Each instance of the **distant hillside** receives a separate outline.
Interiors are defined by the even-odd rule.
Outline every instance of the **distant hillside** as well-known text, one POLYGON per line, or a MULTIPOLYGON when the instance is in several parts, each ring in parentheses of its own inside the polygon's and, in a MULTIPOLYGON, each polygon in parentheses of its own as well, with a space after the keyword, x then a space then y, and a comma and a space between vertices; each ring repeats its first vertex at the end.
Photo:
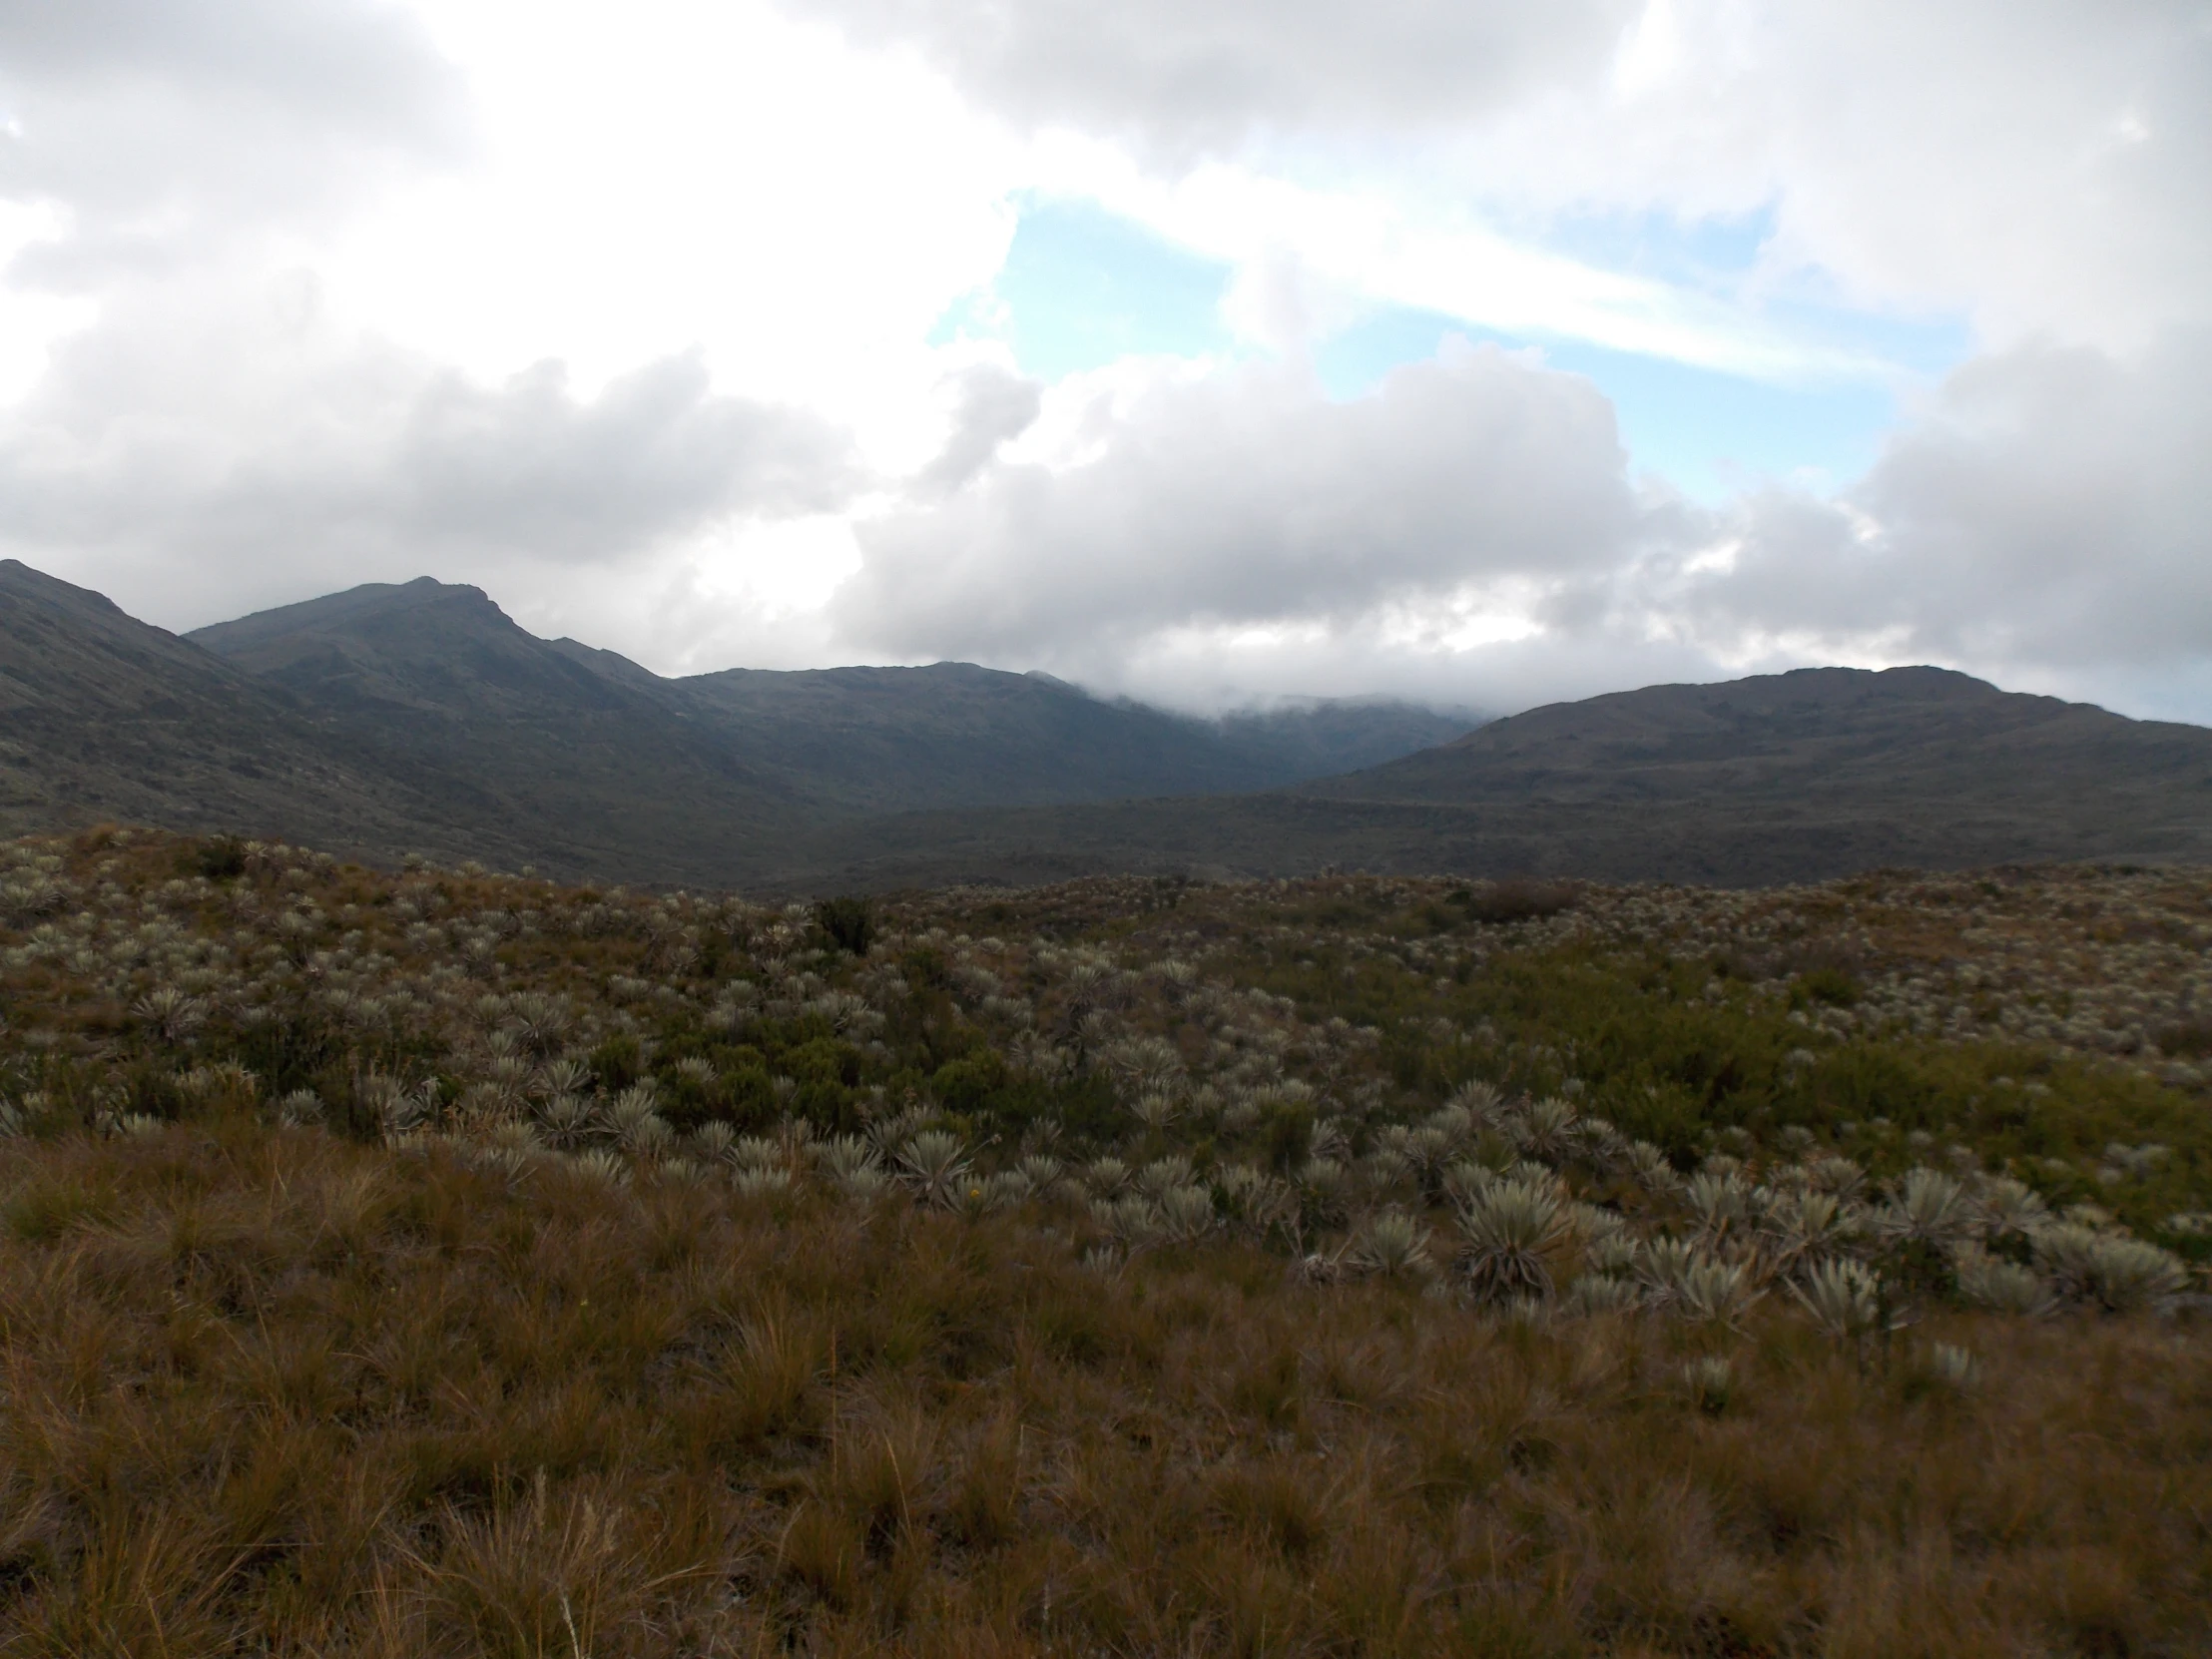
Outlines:
POLYGON ((1409 753, 1460 735, 1469 723, 1398 703, 1326 704, 1213 724, 1130 703, 1101 701, 1057 680, 957 664, 781 672, 742 669, 668 680, 619 655, 570 640, 543 641, 517 627, 481 590, 427 580, 368 586, 199 630, 189 638, 285 690, 360 741, 496 783, 523 811, 564 813, 575 831, 620 819, 626 836, 675 845, 688 839, 751 864, 755 837, 806 820, 956 806, 997 806, 1244 791, 1292 783, 1409 753), (684 820, 644 831, 637 815, 659 807, 684 820), (742 845, 728 845, 731 829, 748 830, 742 845))
POLYGON ((1039 880, 1109 868, 1276 873, 1323 866, 1750 883, 1821 878, 1881 865, 1954 866, 2043 859, 2166 859, 2212 863, 2212 730, 2128 719, 2091 707, 2007 692, 1948 670, 1914 668, 1875 672, 1826 668, 1705 686, 1662 686, 1532 710, 1393 763, 1289 790, 1222 801, 1130 802, 1087 811, 943 814, 885 823, 819 847, 820 879, 894 886, 1003 876, 1039 880))
POLYGON ((1818 800, 1834 810, 1936 802, 2064 811, 2060 780, 2093 778, 2145 805, 2172 804, 2170 767, 2204 766, 2212 733, 2198 727, 2133 721, 2094 707, 2001 690, 1963 674, 1929 666, 1876 671, 1812 669, 1717 684, 1660 686, 1539 708, 1486 726, 1424 753, 1307 787, 1305 793, 1343 800, 1438 803, 1693 803, 1720 798, 1796 809, 1818 800))
POLYGON ((612 653, 529 635, 478 589, 430 581, 368 586, 176 636, 135 621, 100 596, 6 561, 0 577, 0 832, 115 819, 292 836, 385 859, 411 848, 605 878, 700 884, 752 883, 803 860, 830 828, 912 810, 1211 794, 1313 779, 1356 759, 1392 758, 1464 731, 1465 721, 1389 702, 1325 703, 1216 723, 1093 698, 1054 679, 945 663, 925 668, 724 673, 666 680, 612 653))
POLYGON ((14 834, 111 819, 155 823, 189 830, 286 833, 340 848, 417 847, 450 855, 512 856, 518 849, 487 817, 454 810, 449 788, 427 789, 323 730, 279 687, 266 684, 189 641, 131 619, 103 596, 0 559, 0 833, 14 834))
POLYGON ((533 860, 557 869, 674 882, 734 881, 755 860, 794 841, 812 816, 786 780, 748 765, 720 733, 674 715, 658 698, 605 676, 518 627, 480 589, 424 581, 365 587, 195 631, 188 639, 292 698, 330 734, 395 771, 428 780, 461 812, 490 812, 533 860))
POLYGON ((1273 759, 1282 771, 1300 781, 1321 779, 1382 764, 1455 739, 1481 722, 1466 711, 1453 718, 1392 699, 1298 700, 1269 710, 1236 712, 1223 716, 1218 724, 1231 741, 1258 757, 1273 759))
POLYGON ((984 804, 1007 806, 1256 790, 1311 780, 1410 754, 1461 735, 1473 721, 1390 700, 1315 700, 1276 711, 1205 721, 1126 701, 1105 702, 1046 674, 1017 674, 950 662, 912 668, 853 667, 801 671, 732 670, 667 680, 614 653, 560 639, 551 645, 618 684, 653 695, 673 711, 717 729, 751 764, 784 778, 794 791, 826 809, 869 814, 984 804))
POLYGON ((960 664, 661 678, 615 654, 528 635, 478 589, 428 582, 365 587, 177 637, 130 619, 101 596, 0 561, 0 832, 115 819, 288 836, 385 859, 411 848, 607 879, 815 891, 975 880, 1026 882, 1096 871, 1290 873, 1326 867, 1750 883, 1821 878, 1870 867, 2089 858, 2212 861, 2212 732, 2017 694, 1941 669, 1810 670, 1707 686, 1662 686, 1538 709, 1465 732, 1449 718, 1388 703, 1316 704, 1211 723, 1091 697, 1058 681, 960 664), (1329 766, 1381 756, 1384 762, 1322 778, 1329 766))

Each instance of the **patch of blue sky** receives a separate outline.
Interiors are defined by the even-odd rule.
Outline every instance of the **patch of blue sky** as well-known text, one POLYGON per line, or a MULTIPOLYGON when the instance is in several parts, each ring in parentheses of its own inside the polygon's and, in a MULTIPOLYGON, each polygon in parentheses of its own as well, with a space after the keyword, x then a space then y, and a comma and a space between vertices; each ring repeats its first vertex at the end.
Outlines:
POLYGON ((1229 266, 1179 248, 1132 222, 1086 202, 1040 199, 1025 205, 1001 270, 987 294, 972 295, 949 310, 932 331, 933 343, 966 335, 1003 338, 1023 372, 1050 382, 1133 355, 1226 356, 1239 348, 1222 318, 1221 302, 1232 274, 1229 266))
POLYGON ((1603 215, 1553 222, 1527 238, 1582 263, 1722 299, 1775 336, 1865 367, 1859 374, 1827 373, 1774 382, 1567 338, 1517 336, 1434 311, 1382 306, 1318 347, 1315 368, 1332 396, 1347 398, 1370 392, 1392 367, 1430 357, 1449 332, 1510 346, 1536 344, 1547 364, 1590 378, 1612 401, 1632 467, 1661 475, 1693 497, 1714 503, 1773 479, 1833 489, 1863 474, 1905 412, 1902 401, 1967 357, 1973 342, 1962 318, 1898 316, 1843 305, 1818 280, 1796 276, 1778 281, 1760 272, 1761 258, 1774 229, 1771 213, 1684 222, 1665 215, 1603 215))
POLYGON ((1974 349, 1973 333, 1964 317, 1941 315, 1916 316, 1855 308, 1812 297, 1766 296, 1757 312, 1770 325, 1797 339, 1857 355, 1914 379, 1932 380, 1963 362, 1974 349))
POLYGON ((1771 207, 1745 215, 1686 220, 1659 213, 1586 215, 1554 220, 1528 232, 1525 240, 1595 268, 1702 293, 1741 309, 1744 315, 1793 340, 1919 375, 1936 375, 1959 362, 1972 345, 1962 318, 1941 314, 1912 315, 1870 310, 1850 304, 1820 273, 1769 269, 1763 258, 1776 230, 1771 207))
POLYGON ((1590 377, 1609 398, 1633 469, 1658 474, 1690 497, 1716 505, 1768 482, 1785 482, 1825 492, 1850 484, 1870 467, 1901 415, 1895 384, 1881 380, 1842 380, 1783 386, 1662 359, 1570 342, 1549 342, 1543 350, 1551 366, 1590 377))
MULTIPOLYGON (((1632 468, 1660 475, 1696 499, 1718 502, 1770 479, 1837 488, 1863 473, 1901 417, 1900 397, 1961 360, 1971 345, 1962 324, 1860 312, 1811 293, 1770 293, 1751 310, 1773 328, 1889 370, 1782 385, 1570 339, 1517 337, 1433 311, 1382 306, 1315 347, 1312 362, 1327 392, 1341 399, 1367 394, 1395 366, 1430 359, 1449 332, 1511 346, 1537 344, 1546 363, 1590 378, 1613 402, 1632 468)), ((1220 304, 1233 273, 1228 265, 1191 252, 1089 202, 1039 198, 1025 204, 1003 265, 990 289, 954 305, 937 323, 932 340, 972 336, 1004 339, 1023 371, 1049 382, 1132 355, 1233 357, 1251 352, 1224 323, 1220 304)), ((1727 294, 1751 272, 1771 228, 1762 216, 1682 226, 1652 218, 1579 221, 1548 245, 1597 265, 1727 294)))
POLYGON ((1499 225, 1500 231, 1592 267, 1707 291, 1730 292, 1758 268, 1761 256, 1775 229, 1772 211, 1764 208, 1746 215, 1685 220, 1657 212, 1595 214, 1549 217, 1534 226, 1499 225))

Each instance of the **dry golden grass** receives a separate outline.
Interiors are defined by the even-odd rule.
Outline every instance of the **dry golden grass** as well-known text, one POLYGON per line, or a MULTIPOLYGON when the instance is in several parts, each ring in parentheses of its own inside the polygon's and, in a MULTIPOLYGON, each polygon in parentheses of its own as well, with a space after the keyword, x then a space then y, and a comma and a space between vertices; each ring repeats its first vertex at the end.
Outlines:
POLYGON ((932 894, 827 912, 421 868, 384 875, 294 849, 107 830, 0 853, 0 1655, 2196 1655, 2212 1649, 2212 1128, 2198 1027, 2212 1015, 2206 872, 2009 871, 1732 894, 1656 888, 1506 890, 1353 877, 1195 889, 1146 879, 932 894))
POLYGON ((9 1233, 0 1248, 0 1355, 9 1404, 0 1445, 0 1653, 25 1654, 1229 1653, 2002 1654, 2199 1653, 2212 1637, 2212 1343, 2193 1325, 1938 1314, 1858 1360, 1777 1312, 1732 1335, 1629 1318, 1504 1321, 1380 1282, 1309 1289, 1271 1258, 1225 1246, 1094 1273, 1031 1214, 968 1221, 906 1207, 746 1201, 700 1183, 603 1184, 541 1164, 520 1175, 220 1118, 138 1138, 14 1145, 0 1164, 9 1233), (1972 1351, 1979 1377, 1960 1388, 1927 1362, 1936 1341, 1972 1351), (1726 1361, 1725 1399, 1694 1396, 1685 1366, 1726 1361))

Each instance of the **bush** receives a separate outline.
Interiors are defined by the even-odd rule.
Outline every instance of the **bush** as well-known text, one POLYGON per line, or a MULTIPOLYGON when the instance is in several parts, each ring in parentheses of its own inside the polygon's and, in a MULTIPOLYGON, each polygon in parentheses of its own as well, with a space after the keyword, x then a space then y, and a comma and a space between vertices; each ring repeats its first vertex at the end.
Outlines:
POLYGON ((1472 920, 1487 924, 1501 924, 1550 916, 1570 907, 1576 901, 1573 887, 1566 882, 1514 877, 1483 884, 1479 889, 1457 889, 1451 895, 1451 901, 1462 906, 1472 920))
POLYGON ((217 881, 234 880, 245 873, 247 866, 245 844, 234 836, 216 836, 191 849, 179 863, 189 871, 217 881))
POLYGON ((819 928, 832 946, 854 956, 866 956, 877 929, 874 906, 868 898, 857 896, 841 896, 823 900, 815 906, 814 916, 819 928))

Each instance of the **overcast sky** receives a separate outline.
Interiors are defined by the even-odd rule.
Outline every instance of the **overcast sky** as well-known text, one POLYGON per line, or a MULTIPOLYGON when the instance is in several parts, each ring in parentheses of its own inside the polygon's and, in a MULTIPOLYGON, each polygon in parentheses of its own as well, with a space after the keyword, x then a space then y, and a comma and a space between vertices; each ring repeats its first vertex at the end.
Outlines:
POLYGON ((1392 692, 1500 713, 1565 696, 1812 664, 1936 663, 2136 713, 2212 722, 2212 3, 2019 0, 0 0, 0 549, 178 630, 363 582, 432 576, 482 585, 528 628, 619 649, 662 672, 962 658, 1198 708, 1298 694, 1392 692))

